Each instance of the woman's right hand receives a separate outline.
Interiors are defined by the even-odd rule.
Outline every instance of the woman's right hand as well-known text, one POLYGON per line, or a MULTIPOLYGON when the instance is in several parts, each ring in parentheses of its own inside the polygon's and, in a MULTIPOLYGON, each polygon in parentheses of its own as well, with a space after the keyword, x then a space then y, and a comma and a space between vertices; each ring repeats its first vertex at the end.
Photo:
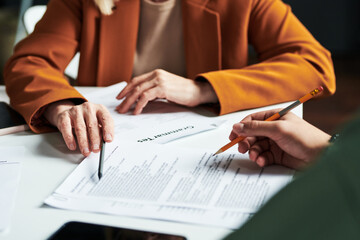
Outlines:
POLYGON ((53 125, 59 129, 67 146, 71 150, 76 150, 78 144, 81 153, 85 156, 87 156, 92 152, 100 152, 101 136, 106 142, 110 142, 113 140, 114 132, 114 125, 113 120, 108 110, 103 105, 86 102, 79 105, 76 105, 72 102, 68 100, 62 100, 51 104, 47 107, 44 113, 45 118, 53 125))
POLYGON ((280 110, 279 109, 255 113, 246 117, 239 123, 234 124, 233 129, 229 137, 232 140, 239 136, 244 136, 248 138, 238 144, 238 150, 242 153, 249 151, 249 155, 250 159, 262 167, 273 164, 283 165, 291 168, 298 169, 302 168, 314 159, 329 143, 330 136, 326 133, 317 128, 290 112, 285 115, 278 120, 274 121, 263 121, 280 110))

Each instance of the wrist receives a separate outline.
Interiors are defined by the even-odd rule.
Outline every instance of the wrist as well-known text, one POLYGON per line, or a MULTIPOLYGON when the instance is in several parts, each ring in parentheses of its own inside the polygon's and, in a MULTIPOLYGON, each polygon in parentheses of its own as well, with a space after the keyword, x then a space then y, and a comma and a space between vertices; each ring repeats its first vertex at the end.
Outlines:
POLYGON ((213 103, 217 103, 218 101, 217 95, 216 94, 213 88, 209 82, 205 81, 200 81, 196 83, 199 88, 200 93, 199 96, 200 96, 199 100, 199 104, 213 103))

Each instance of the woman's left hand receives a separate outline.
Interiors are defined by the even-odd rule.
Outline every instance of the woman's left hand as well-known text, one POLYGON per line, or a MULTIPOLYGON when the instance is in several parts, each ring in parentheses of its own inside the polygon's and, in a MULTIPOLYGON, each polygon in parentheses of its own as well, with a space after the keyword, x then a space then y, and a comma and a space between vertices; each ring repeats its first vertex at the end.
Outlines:
POLYGON ((164 70, 158 69, 133 78, 127 85, 118 95, 116 98, 119 100, 125 98, 121 104, 117 108, 118 113, 125 113, 129 111, 130 107, 134 104, 136 104, 133 114, 140 114, 149 101, 157 99, 164 99, 179 104, 191 107, 206 103, 214 103, 218 101, 215 93, 211 85, 206 81, 196 81, 175 75, 164 70))

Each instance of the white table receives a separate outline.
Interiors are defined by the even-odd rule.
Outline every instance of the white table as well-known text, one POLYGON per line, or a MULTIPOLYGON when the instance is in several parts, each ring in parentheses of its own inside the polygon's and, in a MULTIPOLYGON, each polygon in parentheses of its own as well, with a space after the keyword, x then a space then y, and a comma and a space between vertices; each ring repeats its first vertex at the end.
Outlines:
MULTIPOLYGON (((102 214, 72 211, 52 208, 44 205, 43 200, 53 192, 74 169, 78 165, 75 163, 84 158, 81 154, 72 152, 67 149, 59 133, 35 134, 29 131, 0 137, 0 144, 3 146, 17 146, 21 145, 26 147, 26 154, 22 164, 22 168, 21 179, 11 223, 11 227, 4 232, 0 232, 0 239, 20 239, 33 240, 45 239, 66 222, 74 220, 150 231, 177 234, 186 236, 188 240, 201 239, 213 240, 220 239, 230 233, 230 229, 203 226, 191 224, 155 220, 102 214)), ((173 144, 195 148, 205 146, 217 149, 223 144, 228 142, 228 136, 232 128, 232 124, 242 119, 245 113, 239 112, 224 116, 224 118, 233 120, 226 123, 217 129, 181 139, 167 144, 173 144)), ((9 101, 2 86, 0 86, 0 101, 9 101)), ((79 88, 80 92, 92 91, 95 88, 79 88)), ((299 113, 303 112, 301 107, 296 110, 299 113)), ((287 105, 282 104, 281 108, 287 105)), ((246 111, 246 114, 253 111, 246 111)))

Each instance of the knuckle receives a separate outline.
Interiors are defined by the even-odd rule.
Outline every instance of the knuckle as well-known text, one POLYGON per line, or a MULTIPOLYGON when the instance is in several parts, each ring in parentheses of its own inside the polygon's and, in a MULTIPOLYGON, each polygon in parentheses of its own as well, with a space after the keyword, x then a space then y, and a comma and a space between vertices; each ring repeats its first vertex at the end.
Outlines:
POLYGON ((135 81, 135 83, 139 81, 140 77, 138 76, 137 76, 133 78, 129 81, 128 85, 132 85, 135 81))
POLYGON ((134 93, 135 93, 139 94, 141 91, 141 87, 139 85, 134 88, 134 93))
POLYGON ((61 113, 63 114, 60 114, 58 119, 57 122, 57 126, 58 128, 61 132, 67 128, 71 127, 69 120, 68 121, 69 117, 68 114, 67 114, 61 113))
POLYGON ((71 139, 73 139, 71 135, 67 134, 63 136, 63 137, 65 141, 65 142, 69 142, 73 140, 71 139))
POLYGON ((86 129, 84 125, 76 125, 74 128, 75 132, 79 133, 87 131, 86 130, 86 129))
POLYGON ((79 116, 77 115, 81 114, 82 110, 81 109, 81 105, 75 105, 77 106, 73 106, 69 111, 69 113, 73 116, 79 116))
POLYGON ((234 124, 232 130, 232 131, 234 134, 238 134, 238 133, 240 129, 239 130, 239 125, 238 124, 234 124))
POLYGON ((105 124, 113 124, 113 119, 108 111, 104 111, 104 112, 101 113, 103 114, 99 114, 99 121, 105 124))
POLYGON ((105 115, 110 116, 110 113, 107 107, 101 104, 99 104, 98 107, 98 111, 99 115, 105 115))
POLYGON ((154 72, 155 75, 158 76, 163 74, 164 70, 160 69, 155 69, 154 72))
POLYGON ((83 105, 83 109, 88 112, 92 112, 93 110, 93 104, 89 103, 90 102, 85 102, 83 105))
POLYGON ((107 108, 102 104, 98 104, 98 108, 102 111, 103 111, 107 112, 107 108))
POLYGON ((251 121, 247 123, 247 125, 248 129, 253 130, 259 127, 257 126, 259 125, 258 122, 254 121, 251 121))
POLYGON ((67 113, 66 115, 66 112, 63 112, 58 115, 58 120, 57 118, 58 123, 64 122, 66 119, 67 118, 69 117, 67 113))
POLYGON ((155 75, 154 79, 158 81, 164 78, 165 72, 165 71, 161 69, 158 69, 154 70, 154 75, 155 75))
POLYGON ((146 100, 144 99, 149 99, 150 95, 150 93, 148 92, 143 92, 141 95, 141 99, 146 100))
POLYGON ((161 78, 157 76, 157 78, 156 76, 153 80, 155 86, 161 86, 162 84, 162 79, 161 78))
POLYGON ((92 121, 88 121, 90 122, 87 124, 87 126, 89 129, 94 129, 98 127, 98 125, 97 121, 93 120, 92 121))
POLYGON ((65 120, 64 122, 63 119, 60 119, 58 123, 58 127, 60 131, 62 131, 66 130, 66 127, 67 129, 69 125, 68 124, 65 120))
POLYGON ((91 105, 91 103, 89 102, 85 102, 81 105, 85 108, 89 108, 91 105))
POLYGON ((102 114, 100 117, 100 119, 102 122, 107 121, 111 119, 111 120, 113 119, 106 114, 102 114))

